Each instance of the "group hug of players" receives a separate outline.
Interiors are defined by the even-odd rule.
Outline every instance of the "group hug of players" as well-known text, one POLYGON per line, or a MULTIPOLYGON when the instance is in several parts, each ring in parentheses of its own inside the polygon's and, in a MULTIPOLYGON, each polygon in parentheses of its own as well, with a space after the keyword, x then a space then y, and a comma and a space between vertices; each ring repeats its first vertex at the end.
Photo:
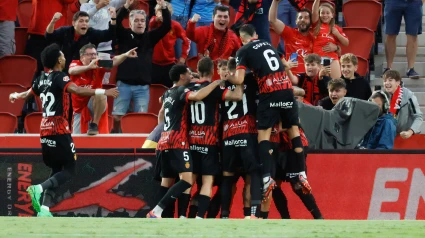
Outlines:
POLYGON ((208 57, 203 58, 198 62, 197 69, 201 79, 193 79, 189 70, 183 65, 174 65, 169 74, 174 86, 165 92, 161 98, 162 107, 159 113, 159 122, 164 124, 162 133, 157 146, 157 166, 156 171, 161 177, 161 185, 158 191, 158 204, 147 214, 147 218, 173 217, 174 203, 178 197, 178 214, 180 218, 187 217, 188 204, 197 205, 196 218, 204 218, 210 206, 213 185, 218 185, 217 196, 221 210, 220 218, 229 218, 232 198, 235 184, 241 175, 245 180, 244 211, 245 218, 267 218, 272 196, 282 218, 289 218, 286 199, 280 188, 281 181, 288 181, 314 218, 323 218, 311 192, 311 188, 307 180, 305 160, 308 142, 299 126, 298 110, 292 87, 291 81, 286 77, 285 70, 276 50, 266 41, 257 39, 253 25, 243 25, 239 31, 243 46, 237 53, 235 58, 228 60, 226 80, 211 81, 214 71, 214 62, 208 57), (190 199, 191 189, 196 180, 198 184, 198 192, 190 199), (278 189, 272 191, 278 185, 278 189))

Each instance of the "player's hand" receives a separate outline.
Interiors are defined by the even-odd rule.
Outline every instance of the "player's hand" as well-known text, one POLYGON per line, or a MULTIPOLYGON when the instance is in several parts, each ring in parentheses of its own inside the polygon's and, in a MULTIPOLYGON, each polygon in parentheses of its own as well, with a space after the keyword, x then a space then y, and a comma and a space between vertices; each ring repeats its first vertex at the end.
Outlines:
POLYGON ((109 7, 108 10, 109 14, 111 18, 116 18, 116 8, 114 7, 109 7))
POLYGON ((322 51, 326 52, 328 53, 337 51, 338 49, 337 45, 334 44, 330 42, 328 43, 324 46, 322 47, 322 51))
POLYGON ((124 6, 126 9, 130 9, 128 8, 133 4, 134 0, 126 0, 126 4, 125 2, 124 6))
POLYGON ((94 69, 98 68, 97 61, 98 63, 99 59, 95 59, 93 60, 92 60, 88 66, 89 69, 94 69))
POLYGON ((11 93, 9 96, 9 101, 12 103, 16 102, 15 101, 18 97, 18 93, 14 92, 15 93, 11 93))
POLYGON ((53 17, 52 19, 52 22, 56 23, 54 22, 56 22, 63 16, 62 13, 58 12, 56 12, 53 17))
POLYGON ((126 51, 126 55, 125 53, 126 57, 130 58, 134 58, 138 57, 137 53, 136 49, 137 51, 137 47, 135 48, 134 48, 127 52, 126 51))
POLYGON ((404 139, 408 139, 409 138, 413 135, 413 131, 411 129, 407 131, 404 131, 400 132, 400 136, 404 139))
POLYGON ((108 97, 110 97, 117 98, 119 96, 119 92, 117 88, 110 88, 112 89, 108 89, 105 91, 105 95, 108 97))
POLYGON ((325 76, 330 76, 331 70, 330 66, 323 66, 319 73, 319 79, 320 81, 322 77, 325 76))
POLYGON ((185 58, 181 57, 178 59, 178 60, 177 64, 184 65, 186 61, 185 58))
POLYGON ((195 23, 199 21, 199 19, 201 19, 200 15, 195 13, 191 19, 190 21, 193 23, 195 23))

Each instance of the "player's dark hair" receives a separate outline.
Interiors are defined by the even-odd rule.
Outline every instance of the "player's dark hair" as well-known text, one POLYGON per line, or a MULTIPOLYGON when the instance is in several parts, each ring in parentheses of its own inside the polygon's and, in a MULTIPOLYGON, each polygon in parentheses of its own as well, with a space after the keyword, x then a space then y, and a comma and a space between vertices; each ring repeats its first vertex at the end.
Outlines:
POLYGON ((224 66, 228 67, 227 66, 228 62, 227 60, 220 60, 218 63, 217 67, 220 68, 224 66))
POLYGON ((225 12, 227 11, 230 17, 230 10, 228 6, 222 5, 218 5, 214 8, 213 12, 213 16, 215 16, 217 12, 218 11, 225 12))
POLYGON ((254 35, 256 31, 254 26, 250 24, 244 24, 244 25, 240 27, 239 32, 240 35, 245 34, 250 36, 254 36, 254 35))
POLYGON ((328 90, 333 91, 337 89, 341 89, 342 88, 346 89, 346 84, 344 80, 345 79, 338 78, 337 78, 330 80, 328 83, 328 90))
POLYGON ((304 62, 307 63, 314 63, 312 62, 319 64, 320 66, 321 62, 321 57, 317 54, 312 54, 314 53, 310 54, 309 54, 304 57, 304 62))
POLYGON ((228 70, 231 71, 235 71, 236 69, 236 59, 234 58, 230 58, 227 64, 228 70))
POLYGON ((80 52, 80 56, 84 55, 87 49, 96 49, 96 46, 93 44, 89 43, 85 45, 80 49, 79 54, 80 52))
POLYGON ((61 54, 60 51, 60 46, 55 43, 44 48, 44 49, 41 53, 41 59, 43 66, 49 69, 53 69, 54 67, 58 62, 58 58, 59 58, 61 54))
POLYGON ((188 69, 186 65, 175 65, 170 69, 169 73, 169 76, 173 83, 177 83, 180 79, 180 75, 188 72, 188 69))
POLYGON ((90 20, 90 17, 88 13, 84 11, 80 11, 76 12, 73 16, 73 17, 72 21, 75 22, 81 17, 88 17, 90 20))
POLYGON ((204 57, 198 61, 197 68, 198 74, 199 72, 200 77, 204 77, 209 76, 214 72, 214 63, 212 59, 208 57, 204 57))

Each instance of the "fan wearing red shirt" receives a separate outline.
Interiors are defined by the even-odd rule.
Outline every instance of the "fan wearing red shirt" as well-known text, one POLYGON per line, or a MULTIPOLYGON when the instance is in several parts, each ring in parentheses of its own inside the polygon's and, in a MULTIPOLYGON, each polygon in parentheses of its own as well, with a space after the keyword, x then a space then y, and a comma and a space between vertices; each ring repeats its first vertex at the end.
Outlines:
MULTIPOLYGON (((171 68, 175 65, 176 61, 180 64, 185 64, 186 59, 188 55, 190 48, 190 42, 186 35, 185 31, 178 21, 171 20, 171 30, 155 45, 152 60, 152 83, 158 84, 162 84, 168 87, 172 87, 172 82, 169 78, 169 72, 171 68), (174 46, 179 37, 182 41, 182 53, 181 57, 177 61, 174 46)), ((152 17, 149 23, 149 28, 152 29, 158 28, 162 23, 163 20, 162 15, 162 6, 156 4, 155 11, 156 16, 152 17)), ((173 10, 172 6, 170 3, 166 2, 167 7, 172 16, 173 10)))
POLYGON ((15 48, 14 41, 15 35, 14 31, 15 29, 16 11, 17 13, 18 0, 9 0, 5 1, 0 1, 0 13, 1 11, 0 18, 0 57, 6 55, 15 54, 15 48))
POLYGON ((335 24, 335 11, 332 5, 328 3, 324 3, 320 6, 320 0, 315 0, 313 4, 312 11, 312 16, 314 32, 314 36, 315 38, 313 48, 313 52, 321 56, 322 58, 322 65, 325 59, 330 60, 331 78, 341 78, 341 72, 338 54, 335 52, 329 52, 323 51, 323 46, 327 45, 330 42, 334 44, 340 44, 346 46, 349 44, 349 40, 340 27, 335 24))
MULTIPOLYGON (((73 119, 73 134, 79 134, 87 132, 88 135, 95 135, 99 133, 108 133, 107 99, 105 95, 97 95, 90 97, 84 97, 72 94, 73 119)), ((80 50, 80 60, 73 60, 70 65, 69 72, 71 79, 77 86, 94 89, 102 88, 102 80, 105 74, 109 69, 99 67, 97 55, 96 46, 92 44, 85 44, 80 50)), ((123 62, 128 57, 133 58, 137 57, 136 48, 134 48, 126 53, 116 56, 111 60, 113 67, 117 66, 123 62)))

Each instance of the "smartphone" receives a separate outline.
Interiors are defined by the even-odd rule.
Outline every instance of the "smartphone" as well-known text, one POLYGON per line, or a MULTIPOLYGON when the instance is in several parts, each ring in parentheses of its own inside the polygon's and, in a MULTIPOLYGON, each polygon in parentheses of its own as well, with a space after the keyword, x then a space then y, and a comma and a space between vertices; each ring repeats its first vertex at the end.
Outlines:
POLYGON ((99 60, 97 63, 98 66, 101 67, 111 69, 113 66, 113 61, 111 60, 99 60))
POLYGON ((330 59, 324 59, 323 62, 323 66, 326 66, 324 67, 329 66, 330 66, 331 62, 330 63, 330 59))
POLYGON ((290 60, 294 62, 297 62, 298 60, 298 53, 292 53, 290 56, 290 60))
POLYGON ((374 90, 376 91, 380 91, 381 90, 381 86, 375 85, 374 90))

